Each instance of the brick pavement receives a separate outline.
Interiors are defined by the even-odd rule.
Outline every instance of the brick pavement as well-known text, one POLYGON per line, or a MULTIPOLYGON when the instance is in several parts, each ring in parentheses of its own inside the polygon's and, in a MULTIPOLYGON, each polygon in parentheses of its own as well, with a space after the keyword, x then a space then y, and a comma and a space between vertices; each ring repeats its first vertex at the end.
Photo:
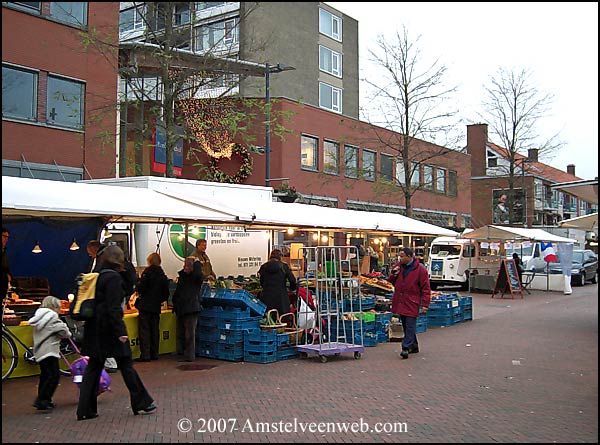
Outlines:
POLYGON ((445 328, 431 328, 419 335, 421 352, 404 361, 397 358, 398 343, 389 343, 366 349, 362 360, 354 360, 350 354, 330 359, 325 365, 317 359, 298 359, 269 364, 234 363, 200 358, 197 363, 218 365, 210 370, 180 371, 173 356, 163 356, 156 362, 135 365, 159 407, 154 415, 132 416, 127 393, 120 375, 113 374, 113 392, 99 396, 99 418, 82 422, 75 421, 77 388, 64 376, 54 398, 58 406, 52 413, 37 412, 31 407, 36 391, 37 377, 10 379, 2 384, 2 442, 401 442, 598 442, 598 285, 573 288, 572 296, 551 292, 534 291, 523 299, 491 299, 489 295, 473 294, 473 320, 445 328), (403 433, 301 432, 282 433, 250 432, 250 422, 295 422, 360 422, 361 418, 373 428, 377 422, 396 422, 403 433), (225 423, 226 432, 198 432, 202 427, 209 431, 216 419, 235 419, 238 431, 230 431, 231 423, 225 423), (191 419, 192 432, 180 433, 176 425, 182 417, 191 419), (213 419, 204 425, 199 418, 213 419))

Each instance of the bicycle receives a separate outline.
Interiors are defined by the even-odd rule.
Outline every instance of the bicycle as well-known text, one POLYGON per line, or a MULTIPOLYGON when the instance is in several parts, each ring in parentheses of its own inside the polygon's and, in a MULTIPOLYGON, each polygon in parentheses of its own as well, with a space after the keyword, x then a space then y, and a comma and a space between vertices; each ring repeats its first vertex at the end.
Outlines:
MULTIPOLYGON (((18 364, 19 356, 18 348, 17 344, 21 346, 24 350, 23 359, 27 362, 33 365, 37 365, 33 351, 33 347, 27 345, 12 332, 8 328, 3 321, 2 326, 2 381, 4 382, 12 373, 18 364)), ((68 359, 71 364, 79 355, 71 343, 68 339, 61 339, 60 351, 63 356, 68 359)), ((60 374, 66 376, 72 375, 70 369, 59 369, 60 374)), ((3 305, 3 318, 6 305, 6 299, 3 305)))

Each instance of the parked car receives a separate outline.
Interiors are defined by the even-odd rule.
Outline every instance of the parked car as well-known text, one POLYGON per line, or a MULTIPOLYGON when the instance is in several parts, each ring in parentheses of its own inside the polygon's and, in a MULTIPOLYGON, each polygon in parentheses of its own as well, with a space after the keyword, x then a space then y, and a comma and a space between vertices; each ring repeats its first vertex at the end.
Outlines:
MULTIPOLYGON (((573 254, 571 270, 571 281, 572 285, 584 285, 587 280, 597 284, 598 259, 595 253, 590 250, 574 250, 573 254)), ((558 274, 562 273, 560 262, 548 263, 549 270, 551 274, 558 274)))

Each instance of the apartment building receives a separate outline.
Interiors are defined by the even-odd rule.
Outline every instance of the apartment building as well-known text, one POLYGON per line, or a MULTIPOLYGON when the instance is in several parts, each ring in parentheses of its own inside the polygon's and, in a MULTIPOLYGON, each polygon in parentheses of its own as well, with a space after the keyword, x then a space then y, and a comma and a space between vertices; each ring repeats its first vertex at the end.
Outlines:
POLYGON ((116 51, 107 49, 117 44, 119 2, 2 2, 2 72, 3 76, 2 113, 2 175, 71 181, 114 176, 117 78, 116 51), (106 45, 101 49, 94 39, 100 35, 106 45))
MULTIPOLYGON (((515 184, 512 190, 513 219, 511 223, 515 225, 536 226, 553 226, 562 220, 597 212, 597 205, 568 193, 551 187, 555 184, 581 180, 575 175, 575 165, 568 165, 565 172, 539 161, 537 149, 530 149, 526 156, 517 153, 515 163, 515 184)), ((488 140, 488 124, 467 125, 467 151, 471 156, 471 169, 472 173, 471 184, 472 216, 474 228, 488 224, 504 222, 494 219, 494 208, 502 195, 510 195, 508 180, 508 151, 488 140)))

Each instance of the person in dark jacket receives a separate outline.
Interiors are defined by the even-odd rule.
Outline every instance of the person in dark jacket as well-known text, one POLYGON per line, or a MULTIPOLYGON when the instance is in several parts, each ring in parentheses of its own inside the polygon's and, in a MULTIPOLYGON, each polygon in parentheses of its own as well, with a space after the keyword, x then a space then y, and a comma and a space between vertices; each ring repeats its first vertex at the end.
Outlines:
POLYGON ((143 272, 137 287, 138 296, 134 306, 139 310, 138 327, 141 356, 135 361, 145 362, 159 359, 159 326, 162 302, 167 301, 169 294, 169 280, 165 274, 161 266, 161 256, 157 253, 151 253, 147 258, 148 267, 143 272))
POLYGON ((184 268, 179 271, 177 285, 173 297, 173 310, 176 314, 177 320, 178 353, 182 353, 184 357, 178 361, 184 361, 191 362, 195 360, 195 341, 197 321, 200 308, 200 302, 203 280, 202 266, 196 257, 190 256, 185 259, 184 268))
POLYGON ((129 339, 123 317, 123 307, 124 291, 120 272, 124 263, 124 253, 116 244, 106 247, 101 257, 100 273, 96 287, 94 317, 86 322, 82 350, 82 354, 90 357, 81 383, 77 411, 77 420, 86 420, 98 417, 97 402, 98 389, 104 362, 107 357, 114 357, 130 394, 131 408, 135 415, 142 413, 153 413, 157 408, 154 401, 147 391, 133 366, 129 339))
POLYGON ((408 358, 409 353, 418 353, 419 349, 416 334, 416 321, 420 313, 426 314, 429 307, 431 294, 428 273, 425 268, 414 255, 413 249, 404 248, 399 251, 399 261, 392 269, 387 281, 393 284, 395 289, 392 300, 392 313, 400 315, 404 332, 404 338, 402 342, 402 350, 400 355, 404 359, 408 358))
POLYGON ((279 249, 274 249, 270 254, 269 261, 261 265, 258 273, 262 290, 259 298, 267 307, 267 311, 276 308, 280 316, 291 311, 290 302, 288 295, 287 283, 289 283, 289 289, 293 291, 296 289, 296 279, 288 265, 281 261, 282 254, 279 249))

